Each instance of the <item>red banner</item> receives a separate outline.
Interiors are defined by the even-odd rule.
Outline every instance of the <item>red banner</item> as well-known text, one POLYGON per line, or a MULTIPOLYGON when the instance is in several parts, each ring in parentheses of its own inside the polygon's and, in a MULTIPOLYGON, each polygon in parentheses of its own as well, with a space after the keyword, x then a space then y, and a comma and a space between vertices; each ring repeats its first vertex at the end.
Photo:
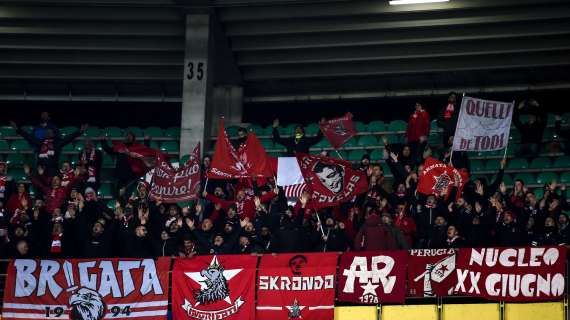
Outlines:
POLYGON ((197 194, 200 188, 200 144, 198 144, 193 151, 188 160, 184 165, 181 164, 179 168, 174 168, 171 164, 162 154, 158 154, 156 160, 156 164, 151 181, 150 197, 153 199, 161 198, 163 203, 174 203, 193 200, 197 198, 197 194))
POLYGON ((190 259, 175 259, 172 276, 172 309, 174 320, 203 319, 237 319, 242 320, 255 319, 255 277, 257 257, 249 255, 223 255, 219 256, 197 256, 190 259))
POLYGON ((455 249, 414 249, 409 251, 408 270, 408 296, 417 297, 422 297, 445 296, 453 295, 453 291, 457 281, 456 272, 456 267, 457 253, 455 249))
POLYGON ((566 285, 565 277, 566 247, 562 247, 491 248, 459 249, 456 274, 458 279, 454 290, 457 295, 463 295, 480 297, 492 300, 498 300, 512 302, 522 302, 561 299, 564 295, 566 285))
POLYGON ((437 196, 448 197, 451 187, 457 184, 458 188, 458 197, 461 193, 464 185, 468 180, 468 176, 466 172, 458 170, 452 166, 430 157, 425 160, 422 171, 420 173, 417 191, 424 194, 429 195, 433 194, 437 196))
POLYGON ((122 153, 129 153, 128 161, 131 167, 131 169, 137 176, 142 176, 149 171, 155 166, 154 162, 158 152, 154 149, 148 147, 142 144, 134 143, 128 147, 124 144, 120 142, 116 141, 112 141, 113 149, 115 152, 122 153))
POLYGON ((350 162, 327 157, 318 156, 303 154, 298 154, 297 157, 301 171, 306 182, 308 190, 312 193, 311 204, 315 209, 337 205, 343 202, 350 201, 356 196, 367 191, 368 185, 366 173, 352 169, 350 162))
POLYGON ((303 254, 292 254, 264 255, 261 260, 258 273, 258 301, 256 319, 261 320, 298 319, 329 320, 334 318, 335 279, 338 255, 333 253, 307 253, 303 254))
POLYGON ((4 294, 2 319, 51 319, 94 320, 119 318, 140 319, 166 319, 168 304, 168 275, 170 258, 161 258, 155 261, 151 259, 138 259, 54 260, 31 260, 25 259, 13 260, 9 263, 4 294))
POLYGON ((357 134, 354 124, 352 120, 353 115, 350 113, 344 114, 344 116, 326 121, 319 126, 324 135, 330 142, 332 146, 336 149, 340 148, 341 146, 357 134))
POLYGON ((244 165, 251 177, 274 177, 275 173, 270 159, 266 153, 264 148, 255 134, 250 132, 245 143, 244 147, 239 150, 239 156, 240 162, 244 165))
POLYGON ((215 179, 223 179, 246 178, 251 176, 247 171, 246 167, 241 163, 237 152, 232 145, 225 129, 223 119, 220 119, 219 124, 219 132, 215 147, 214 154, 212 158, 211 169, 207 174, 208 178, 215 179))
POLYGON ((371 251, 369 252, 350 252, 343 254, 340 261, 339 270, 338 299, 341 301, 364 304, 399 303, 404 303, 406 290, 406 275, 407 255, 406 251, 389 251, 384 252, 378 251, 371 251))

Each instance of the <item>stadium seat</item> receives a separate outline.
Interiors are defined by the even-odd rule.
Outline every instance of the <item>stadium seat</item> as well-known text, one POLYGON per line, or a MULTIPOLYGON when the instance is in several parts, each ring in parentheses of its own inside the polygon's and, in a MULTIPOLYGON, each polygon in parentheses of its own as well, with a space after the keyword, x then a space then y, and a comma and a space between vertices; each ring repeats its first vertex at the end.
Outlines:
POLYGON ((386 124, 382 121, 373 121, 369 123, 367 127, 368 132, 373 132, 371 133, 379 132, 383 132, 387 131, 386 126, 386 124))
POLYGON ((278 151, 278 152, 282 152, 286 151, 286 147, 284 145, 277 143, 275 143, 271 149, 278 151))
POLYGON ((538 200, 541 200, 544 196, 544 192, 545 194, 544 188, 540 187, 538 188, 534 188, 532 191, 534 195, 535 195, 538 200))
POLYGON ((386 136, 388 138, 389 144, 396 144, 401 142, 402 140, 401 141, 402 136, 400 135, 391 134, 386 136))
POLYGON ((329 155, 330 157, 339 159, 348 160, 348 155, 346 151, 342 150, 331 150, 329 153, 329 155))
POLYGON ((437 120, 435 119, 431 121, 430 127, 430 131, 434 132, 438 132, 440 128, 439 127, 437 123, 437 120))
POLYGON ((155 126, 153 127, 148 127, 145 129, 144 130, 144 134, 147 135, 152 138, 161 137, 163 136, 163 132, 161 128, 155 126))
POLYGON ((89 126, 85 131, 83 134, 84 137, 91 137, 89 138, 99 137, 101 134, 101 129, 97 127, 91 126, 89 126))
POLYGON ((358 147, 357 139, 358 139, 357 137, 353 137, 347 141, 346 142, 342 147, 343 148, 353 148, 358 147))
POLYGON ((226 126, 226 131, 229 137, 235 137, 237 136, 237 132, 240 127, 238 126, 228 126, 227 128, 226 126))
POLYGON ((483 171, 485 168, 484 163, 482 160, 478 160, 476 159, 471 161, 471 170, 472 172, 476 172, 483 171))
POLYGON ((187 160, 188 162, 188 160, 190 156, 188 155, 183 155, 180 159, 180 163, 185 163, 187 160))
POLYGON ((554 161, 553 168, 570 168, 570 156, 559 156, 561 157, 556 157, 554 161))
POLYGON ((11 144, 11 148, 13 151, 24 152, 28 151, 32 151, 32 147, 29 145, 27 141, 20 139, 22 140, 14 140, 11 144))
POLYGON ((514 176, 514 180, 522 180, 526 185, 531 184, 535 182, 535 177, 533 174, 529 173, 519 173, 514 176))
POLYGON ((381 165, 383 172, 384 176, 388 177, 392 177, 393 175, 393 174, 387 163, 383 162, 382 161, 381 165))
POLYGON ((112 181, 115 179, 114 175, 114 171, 113 169, 105 168, 101 170, 100 179, 103 181, 112 181))
POLYGON ((5 140, 0 140, 0 151, 6 151, 10 150, 10 147, 7 141, 5 140))
POLYGON ((553 182, 558 181, 558 175, 554 172, 543 172, 539 174, 538 175, 536 181, 537 184, 542 184, 549 183, 553 182))
POLYGON ((144 133, 142 129, 138 127, 131 126, 126 128, 125 129, 125 134, 129 132, 133 133, 135 136, 136 137, 143 137, 144 135, 144 133))
POLYGON ((364 150, 352 150, 354 151, 350 151, 348 155, 348 160, 351 161, 356 161, 360 162, 361 160, 363 155, 364 155, 368 153, 364 150))
POLYGON ((322 148, 320 149, 333 148, 328 140, 323 138, 320 142, 314 145, 315 148, 322 148))
POLYGON ((16 153, 12 153, 14 154, 8 154, 6 158, 6 161, 9 165, 14 166, 14 165, 19 166, 23 165, 25 162, 24 156, 22 154, 16 153))
POLYGON ((160 143, 160 142, 155 140, 151 140, 149 146, 149 147, 153 149, 158 149, 156 150, 160 149, 161 144, 160 143))
POLYGON ((111 184, 107 183, 103 184, 102 183, 97 193, 99 197, 101 197, 106 198, 111 196, 112 194, 111 184))
MULTIPOLYGON (((261 143, 265 150, 270 150, 274 148, 274 145, 272 140, 270 139, 260 139, 261 143)), ((280 145, 279 150, 282 146, 283 148, 285 147, 280 145)))
POLYGON ((378 139, 373 135, 364 135, 359 138, 358 141, 357 145, 363 147, 368 148, 373 147, 378 145, 378 139))
POLYGON ((496 159, 488 159, 486 162, 485 166, 485 170, 488 171, 498 171, 500 168, 500 160, 496 159))
POLYGON ((357 132, 367 132, 367 125, 360 121, 354 121, 354 126, 357 132))
POLYGON ((63 137, 67 136, 74 133, 78 130, 80 130, 77 127, 67 126, 62 128, 58 131, 60 131, 60 135, 63 137))
POLYGON ((259 125, 253 124, 255 125, 251 125, 248 129, 248 131, 250 131, 254 133, 259 137, 264 135, 264 128, 259 125))
POLYGON ((70 144, 66 144, 62 149, 62 152, 66 153, 73 152, 75 151, 74 144, 72 143, 68 143, 70 144))
POLYGON ((177 153, 179 150, 179 142, 177 141, 166 141, 161 144, 160 150, 167 153, 177 153))
POLYGON ((115 199, 111 199, 106 202, 108 210, 109 209, 114 210, 115 208, 116 201, 115 199))
POLYGON ((405 121, 401 120, 397 120, 390 122, 390 124, 388 126, 388 131, 393 132, 399 132, 406 131, 407 127, 407 123, 405 121))
POLYGON ((299 126, 299 124, 295 123, 294 123, 287 125, 285 128, 284 134, 286 135, 290 135, 290 136, 294 135, 294 131, 297 126, 299 126))
MULTIPOLYGON (((516 143, 510 143, 507 147, 507 155, 511 157, 516 155, 520 149, 520 144, 516 143)), ((504 152, 503 149, 502 152, 504 152)))
POLYGON ((511 176, 512 175, 506 174, 504 174, 503 179, 503 183, 504 181, 505 185, 509 186, 513 186, 514 185, 513 180, 511 176))
MULTIPOLYGON (((312 136, 317 135, 320 129, 320 127, 319 125, 315 123, 310 123, 305 129, 305 131, 308 136, 312 136)), ((271 134, 271 133, 272 132, 268 133, 271 134)))
POLYGON ((562 183, 566 183, 566 184, 570 183, 570 170, 569 172, 565 172, 561 174, 560 178, 560 182, 562 183))
POLYGON ((371 161, 379 161, 383 159, 384 155, 383 149, 375 149, 370 153, 371 161))
POLYGON ((526 159, 520 158, 514 158, 516 159, 512 159, 507 165, 507 168, 513 170, 524 169, 528 169, 528 163, 526 159))
POLYGON ((0 128, 0 136, 5 137, 13 137, 17 136, 16 130, 13 128, 9 126, 3 126, 1 127, 0 128))
POLYGON ((180 138, 180 127, 170 127, 163 131, 163 133, 164 137, 168 137, 178 139, 180 138))
POLYGON ((10 174, 15 182, 25 182, 29 181, 29 177, 27 177, 23 169, 19 168, 15 169, 11 169, 10 171, 10 174))
POLYGON ((105 167, 114 167, 115 163, 115 159, 111 156, 106 153, 103 153, 102 159, 103 157, 102 166, 105 167))
POLYGON ((106 137, 113 138, 123 137, 123 130, 117 127, 107 127, 103 130, 106 137))
POLYGON ((532 160, 529 166, 530 169, 541 169, 550 168, 552 167, 552 163, 550 158, 546 157, 540 157, 532 160))
POLYGON ((509 143, 516 143, 520 142, 521 136, 520 132, 515 128, 511 128, 509 141, 511 142, 509 143))
MULTIPOLYGON (((84 141, 77 141, 74 146, 73 150, 80 152, 84 150, 85 145, 84 141)), ((71 145, 70 143, 69 145, 71 145)))

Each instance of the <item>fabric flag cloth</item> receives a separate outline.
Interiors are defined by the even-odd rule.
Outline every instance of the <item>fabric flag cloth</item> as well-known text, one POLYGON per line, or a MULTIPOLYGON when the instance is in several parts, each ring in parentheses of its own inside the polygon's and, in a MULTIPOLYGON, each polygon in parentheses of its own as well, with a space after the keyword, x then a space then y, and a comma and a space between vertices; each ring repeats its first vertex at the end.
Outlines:
POLYGON ((273 170, 277 179, 277 185, 283 187, 286 198, 293 198, 291 197, 299 198, 302 194, 306 187, 306 185, 296 157, 270 157, 273 170))
POLYGON ((478 248, 460 249, 456 266, 457 283, 454 290, 457 295, 474 296, 496 301, 519 302, 526 302, 544 300, 557 300, 565 296, 566 281, 565 283, 566 270, 565 266, 567 249, 563 246, 555 247, 498 248, 478 248))
POLYGON ((357 134, 354 124, 352 120, 353 115, 350 113, 346 113, 344 116, 326 121, 324 123, 320 124, 320 128, 324 136, 328 139, 332 146, 336 149, 340 148, 341 146, 357 134))
POLYGON ((96 320, 118 318, 127 319, 167 320, 170 258, 162 257, 156 260, 150 259, 75 259, 41 260, 23 259, 11 260, 8 266, 2 309, 2 319, 69 319, 96 320))
POLYGON ((371 251, 369 252, 348 252, 343 254, 340 259, 339 270, 338 299, 342 301, 354 303, 375 305, 385 303, 405 303, 406 281, 407 251, 371 251))
POLYGON ((457 124, 454 136, 453 147, 453 151, 494 151, 503 149, 508 145, 511 125, 514 107, 514 101, 510 103, 480 99, 464 96, 462 101, 457 124))
POLYGON ((256 309, 256 320, 282 320, 296 319, 329 320, 334 318, 335 277, 338 255, 334 253, 305 253, 303 254, 290 254, 268 255, 262 256, 259 267, 257 283, 257 293, 258 301, 256 309))
POLYGON ((264 148, 257 137, 253 132, 250 132, 247 137, 246 143, 238 152, 240 162, 242 163, 251 177, 274 177, 275 175, 273 171, 271 161, 264 148))
POLYGON ((113 151, 120 153, 130 153, 128 160, 132 171, 138 176, 142 176, 152 169, 155 165, 155 161, 156 157, 159 152, 156 150, 148 147, 143 144, 135 143, 129 146, 117 141, 112 141, 113 151))
POLYGON ((459 196, 461 193, 465 184, 469 178, 467 172, 463 170, 458 170, 451 165, 442 162, 431 157, 429 157, 424 161, 423 169, 420 173, 417 191, 423 194, 428 195, 433 194, 437 196, 448 197, 451 187, 457 184, 458 186, 458 190, 457 195, 459 196))
POLYGON ((457 253, 455 249, 411 249, 408 259, 408 295, 414 297, 423 297, 446 296, 453 295, 453 290, 457 282, 457 278, 455 274, 457 253))
POLYGON ((191 154, 188 160, 185 164, 181 164, 178 168, 174 168, 170 162, 161 154, 157 155, 156 165, 151 180, 151 187, 149 195, 152 199, 160 199, 165 203, 173 203, 189 201, 196 199, 200 188, 200 180, 201 176, 200 165, 200 144, 198 143, 191 154))
POLYGON ((172 275, 172 311, 174 320, 201 319, 210 319, 251 320, 255 319, 255 277, 257 261, 257 257, 249 255, 220 255, 218 256, 196 256, 190 259, 175 259, 172 275))
POLYGON ((219 122, 219 131, 213 157, 212 158, 211 169, 207 172, 207 177, 211 179, 226 179, 245 178, 250 177, 246 167, 241 163, 239 155, 232 145, 230 141, 224 126, 224 121, 222 117, 219 122))
POLYGON ((312 193, 311 200, 311 205, 316 209, 337 205, 341 203, 353 200, 355 196, 367 191, 368 187, 368 183, 366 173, 361 171, 352 169, 350 162, 328 157, 303 154, 298 154, 297 157, 299 165, 307 186, 307 190, 312 193))

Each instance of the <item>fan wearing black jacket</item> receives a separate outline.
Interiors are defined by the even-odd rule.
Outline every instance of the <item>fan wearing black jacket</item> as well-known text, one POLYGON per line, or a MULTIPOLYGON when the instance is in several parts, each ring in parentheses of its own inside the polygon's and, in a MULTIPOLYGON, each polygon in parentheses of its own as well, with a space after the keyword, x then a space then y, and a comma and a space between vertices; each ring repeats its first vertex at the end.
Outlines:
POLYGON ((294 131, 294 137, 290 138, 282 138, 279 133, 278 129, 279 125, 279 120, 275 119, 273 122, 273 141, 282 145, 286 147, 288 155, 293 156, 297 153, 304 153, 308 154, 311 147, 321 141, 323 135, 320 129, 315 137, 306 137, 304 129, 302 126, 297 126, 294 131))

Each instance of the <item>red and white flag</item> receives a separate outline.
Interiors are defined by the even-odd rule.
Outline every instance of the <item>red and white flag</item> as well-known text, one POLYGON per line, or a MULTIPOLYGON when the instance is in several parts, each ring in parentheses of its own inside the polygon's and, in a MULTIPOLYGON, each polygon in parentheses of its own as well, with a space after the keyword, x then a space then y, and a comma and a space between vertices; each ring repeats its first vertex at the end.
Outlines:
POLYGON ((128 160, 132 171, 138 176, 142 176, 152 169, 155 165, 155 161, 156 157, 159 152, 142 144, 134 143, 129 146, 117 141, 112 141, 113 150, 118 153, 129 153, 128 160))
POLYGON ((351 201, 358 195, 367 191, 368 185, 366 174, 367 173, 352 169, 350 162, 328 157, 303 154, 298 154, 297 157, 299 165, 309 192, 311 192, 311 205, 317 210, 324 207, 334 206, 344 202, 351 201))
POLYGON ((334 253, 306 253, 302 254, 263 255, 259 267, 257 283, 257 294, 258 300, 256 309, 256 320, 282 320, 296 319, 329 320, 334 318, 335 277, 338 255, 334 253))
POLYGON ((197 198, 197 194, 200 188, 200 180, 201 176, 200 167, 200 144, 198 143, 191 154, 187 162, 175 169, 170 162, 161 154, 157 154, 156 166, 151 181, 151 187, 149 196, 153 199, 161 199, 165 203, 174 203, 193 200, 197 198))
POLYGON ((175 259, 172 275, 172 311, 174 320, 208 319, 251 320, 255 319, 255 274, 258 257, 250 255, 221 255, 219 256, 196 256, 190 259, 175 259))
POLYGON ((91 320, 114 319, 134 319, 163 320, 167 319, 169 285, 168 280, 170 258, 159 258, 158 260, 148 259, 93 259, 41 260, 21 259, 9 261, 3 300, 2 319, 18 320, 57 319, 91 320))
POLYGON ((417 191, 423 194, 429 195, 433 194, 437 196, 446 197, 448 196, 452 186, 456 185, 458 189, 457 195, 460 195, 464 186, 468 179, 468 174, 463 170, 458 170, 451 165, 442 162, 431 157, 429 157, 424 161, 423 169, 419 175, 419 180, 417 188, 417 191))
POLYGON ((212 158, 211 169, 207 172, 207 177, 213 179, 223 179, 246 178, 251 176, 244 165, 243 165, 237 152, 232 145, 230 141, 224 126, 224 121, 222 117, 219 122, 219 131, 214 153, 212 158))
POLYGON ((290 198, 293 197, 299 198, 306 187, 306 185, 296 157, 271 157, 273 170, 275 173, 277 180, 276 182, 278 186, 283 187, 286 197, 290 198))
POLYGON ((330 142, 332 146, 336 149, 340 148, 341 146, 357 134, 354 124, 352 120, 353 115, 350 113, 344 114, 344 116, 326 121, 324 123, 320 124, 320 128, 324 135, 330 142))

